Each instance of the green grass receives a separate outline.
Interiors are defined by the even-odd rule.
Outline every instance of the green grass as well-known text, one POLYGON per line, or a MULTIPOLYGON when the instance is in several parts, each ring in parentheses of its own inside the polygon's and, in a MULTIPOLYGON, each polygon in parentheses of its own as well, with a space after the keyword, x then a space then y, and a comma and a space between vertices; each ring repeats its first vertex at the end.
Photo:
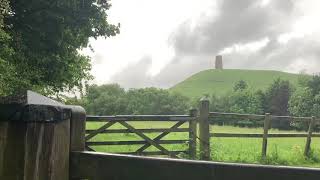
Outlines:
MULTIPOLYGON (((263 160, 261 158, 261 150, 262 138, 211 138, 211 156, 213 161, 250 163, 269 164, 280 165, 316 167, 320 167, 320 138, 312 138, 312 153, 311 158, 307 159, 303 156, 303 154, 306 138, 270 138, 268 141, 268 147, 267 158, 263 160)), ((127 134, 100 134, 89 141, 116 141, 141 140, 143 139, 134 134, 129 133, 127 134)), ((226 126, 211 126, 211 132, 224 133, 262 133, 262 128, 245 128, 226 126)), ((125 152, 134 151, 143 145, 129 145, 127 146, 95 146, 94 149, 101 152, 125 152)), ((137 128, 167 128, 173 125, 173 123, 167 122, 131 122, 130 124, 137 128)), ((163 139, 177 140, 182 139, 188 140, 188 133, 171 133, 163 139)), ((163 145, 170 150, 185 150, 188 148, 187 144, 182 144, 178 145, 163 145)), ((96 129, 105 123, 87 123, 87 129, 96 129)), ((271 129, 269 133, 300 133, 302 132, 290 131, 282 131, 271 129)), ((110 129, 126 129, 118 124, 114 124, 110 129)), ((149 133, 147 134, 151 139, 161 133, 149 133)), ((151 147, 146 150, 153 151, 157 151, 156 147, 151 147)))
POLYGON ((200 97, 206 94, 211 94, 222 95, 232 90, 232 89, 236 81, 242 80, 246 81, 252 89, 256 90, 259 89, 263 90, 267 88, 272 82, 278 78, 280 78, 284 80, 288 80, 294 84, 296 84, 298 80, 299 75, 277 71, 259 70, 236 70, 238 69, 215 70, 206 70, 195 74, 169 89, 173 92, 178 92, 186 96, 191 98, 200 97))

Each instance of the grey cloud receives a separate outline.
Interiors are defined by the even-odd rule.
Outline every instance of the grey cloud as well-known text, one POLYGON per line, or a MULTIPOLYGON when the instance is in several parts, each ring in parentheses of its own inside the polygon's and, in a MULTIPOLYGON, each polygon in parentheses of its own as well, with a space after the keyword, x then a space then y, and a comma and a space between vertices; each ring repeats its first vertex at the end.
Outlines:
POLYGON ((202 23, 197 25, 194 29, 190 29, 190 24, 186 23, 182 24, 177 31, 173 33, 173 37, 171 37, 171 41, 178 55, 183 54, 215 54, 224 48, 236 43, 248 43, 266 37, 273 37, 279 33, 288 31, 293 19, 293 3, 289 0, 280 0, 282 1, 275 0, 271 1, 269 5, 264 7, 260 7, 257 0, 243 0, 239 1, 231 0, 225 0, 223 1, 219 1, 219 11, 220 13, 217 18, 207 17, 207 20, 202 23))
MULTIPOLYGON (((320 65, 320 51, 319 53, 320 45, 320 41, 315 40, 311 37, 306 37, 302 39, 294 39, 290 40, 287 44, 280 44, 274 41, 276 40, 271 41, 268 45, 259 51, 254 53, 248 54, 233 53, 226 55, 227 66, 232 67, 251 69, 265 69, 280 70, 284 70, 296 61, 298 60, 302 60, 307 63, 315 64, 319 69, 320 65)), ((315 68, 309 70, 309 73, 315 73, 315 68)))
MULTIPOLYGON (((176 56, 163 68, 159 74, 154 77, 149 77, 144 73, 139 72, 141 80, 137 80, 132 74, 134 81, 142 81, 144 86, 170 87, 189 76, 202 70, 213 68, 213 64, 215 55, 222 50, 235 44, 244 44, 260 40, 266 37, 270 38, 270 42, 264 47, 258 51, 250 53, 244 53, 234 52, 230 54, 224 55, 224 63, 226 68, 243 69, 265 69, 284 70, 298 59, 303 59, 307 62, 311 62, 320 68, 320 42, 312 37, 303 38, 290 40, 287 44, 281 44, 276 41, 279 35, 290 31, 293 23, 299 16, 295 11, 295 6, 294 1, 288 0, 271 0, 269 5, 262 7, 258 5, 259 1, 255 0, 218 0, 219 4, 218 9, 219 13, 217 17, 204 17, 193 29, 188 21, 180 25, 171 36, 169 41, 170 45, 174 48, 176 56)), ((127 79, 133 79, 128 74, 127 79)))
POLYGON ((146 56, 142 58, 142 59, 135 63, 130 64, 120 72, 111 77, 111 81, 119 84, 125 88, 139 88, 148 86, 152 86, 152 81, 151 77, 147 74, 148 69, 151 67, 152 63, 152 58, 148 56, 146 56))

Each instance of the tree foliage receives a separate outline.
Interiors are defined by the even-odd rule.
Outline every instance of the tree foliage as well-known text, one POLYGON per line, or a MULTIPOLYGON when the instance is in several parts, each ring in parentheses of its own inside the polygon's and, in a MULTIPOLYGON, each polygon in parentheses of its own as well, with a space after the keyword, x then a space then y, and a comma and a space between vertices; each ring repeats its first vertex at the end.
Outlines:
POLYGON ((241 80, 237 82, 236 82, 233 89, 235 91, 242 91, 248 88, 248 85, 246 81, 242 80, 241 80))
POLYGON ((289 105, 289 110, 292 115, 297 116, 315 116, 320 117, 320 76, 316 75, 312 77, 314 78, 308 80, 305 87, 301 87, 294 92, 290 100, 289 105))
POLYGON ((119 27, 108 23, 106 11, 110 8, 110 4, 105 1, 85 0, 87 1, 67 0, 36 0, 32 1, 20 0, 10 0, 11 12, 4 20, 4 30, 7 35, 4 39, 1 37, 0 41, 4 41, 2 44, 13 51, 8 50, 1 54, 2 66, 9 67, 8 72, 0 72, 5 77, 11 77, 11 79, 1 78, 1 86, 6 85, 8 86, 3 93, 13 93, 20 90, 33 89, 47 93, 67 90, 77 86, 81 86, 83 81, 91 78, 90 73, 91 66, 89 58, 80 54, 78 50, 88 46, 90 36, 96 38, 100 36, 107 37, 116 35, 119 31, 119 27))
POLYGON ((313 78, 309 80, 307 84, 307 86, 312 92, 313 96, 315 96, 319 94, 320 94, 320 75, 315 75, 312 77, 313 78))
POLYGON ((305 116, 303 117, 311 116, 312 112, 312 109, 314 98, 310 89, 306 87, 302 88, 300 88, 295 91, 292 95, 289 102, 289 110, 291 115, 296 116, 305 116))
MULTIPOLYGON (((266 109, 265 111, 274 115, 284 116, 289 115, 288 107, 289 105, 289 100, 293 90, 291 85, 289 81, 282 80, 280 79, 276 79, 267 90, 266 93, 266 109)), ((277 128, 284 129, 288 129, 290 125, 291 124, 287 121, 276 120, 272 121, 272 127, 277 128)))
POLYGON ((132 89, 126 91, 117 84, 111 84, 107 85, 100 85, 102 86, 93 85, 89 87, 87 93, 83 99, 83 103, 86 109, 89 114, 102 115, 127 114, 182 114, 187 112, 189 108, 189 103, 188 98, 178 94, 171 93, 167 90, 154 88, 132 89))
POLYGON ((267 109, 266 111, 275 115, 287 115, 289 114, 288 109, 288 104, 292 91, 292 86, 291 86, 289 81, 282 80, 280 79, 276 79, 267 90, 266 93, 267 105, 267 109))
POLYGON ((230 96, 230 103, 231 107, 230 108, 230 112, 240 113, 259 114, 263 113, 263 110, 260 102, 258 96, 253 92, 249 90, 241 90, 243 91, 238 91, 234 93, 230 96))

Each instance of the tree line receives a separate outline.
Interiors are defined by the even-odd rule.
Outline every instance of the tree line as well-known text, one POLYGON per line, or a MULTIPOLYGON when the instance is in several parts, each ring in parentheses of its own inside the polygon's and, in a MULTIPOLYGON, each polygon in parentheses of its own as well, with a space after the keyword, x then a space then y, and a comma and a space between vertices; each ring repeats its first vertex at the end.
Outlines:
POLYGON ((156 114, 160 115, 167 114, 183 114, 187 112, 190 107, 189 100, 188 98, 177 93, 172 93, 165 89, 151 88, 132 89, 126 90, 117 84, 109 84, 100 86, 96 85, 92 85, 88 87, 85 94, 81 99, 73 98, 67 98, 67 103, 72 104, 79 104, 85 107, 87 114, 100 115, 132 114, 156 114))
MULTIPOLYGON (((301 75, 297 84, 293 84, 286 80, 277 79, 265 90, 252 90, 247 82, 241 80, 235 83, 233 90, 222 96, 218 96, 213 93, 205 95, 210 101, 210 111, 221 112, 228 112, 254 114, 260 114, 271 113, 272 115, 287 116, 307 116, 305 117, 315 116, 320 117, 320 76, 316 75, 311 78, 306 76, 301 75)), ((88 114, 99 115, 134 114, 186 114, 190 108, 197 108, 201 97, 190 99, 178 93, 173 93, 168 90, 156 88, 150 88, 132 89, 126 90, 117 84, 108 84, 106 85, 92 85, 87 87, 86 92, 81 99, 73 98, 67 98, 67 103, 74 104, 79 104, 85 107, 88 114)), ((303 129, 308 128, 306 124, 300 123, 292 125, 287 121, 281 121, 279 120, 272 123, 273 128, 286 129, 303 129)), ((263 122, 255 122, 244 120, 234 122, 220 119, 225 124, 240 126, 247 126, 251 127, 262 126, 263 122)))

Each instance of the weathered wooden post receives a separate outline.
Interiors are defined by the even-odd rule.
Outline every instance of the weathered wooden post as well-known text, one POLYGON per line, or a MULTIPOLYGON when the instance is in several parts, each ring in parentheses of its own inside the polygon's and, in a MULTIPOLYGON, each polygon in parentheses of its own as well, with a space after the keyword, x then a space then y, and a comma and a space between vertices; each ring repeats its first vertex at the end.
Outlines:
POLYGON ((66 106, 70 108, 72 112, 71 117, 70 128, 71 132, 70 145, 70 151, 84 151, 85 149, 85 138, 86 118, 86 114, 85 109, 80 106, 66 106))
POLYGON ((209 100, 206 98, 202 98, 200 102, 199 113, 200 111, 199 118, 199 122, 200 146, 200 159, 203 160, 210 160, 210 132, 208 116, 209 116, 209 100))
POLYGON ((0 151, 0 179, 7 180, 69 180, 69 158, 70 136, 70 122, 71 110, 62 104, 33 92, 29 91, 21 95, 12 97, 6 97, 0 98, 0 142, 1 146, 0 151))
POLYGON ((308 134, 307 138, 306 143, 304 154, 306 157, 309 157, 310 153, 311 140, 312 138, 313 129, 315 121, 315 117, 313 116, 310 121, 309 125, 308 134))
POLYGON ((192 109, 189 111, 189 115, 193 118, 189 121, 189 153, 190 159, 195 159, 196 157, 196 145, 197 129, 197 109, 192 109))
MULTIPOLYGON (((71 108, 72 114, 71 113, 70 130, 71 130, 70 135, 70 151, 85 151, 85 137, 86 117, 86 113, 84 109, 80 106, 66 106, 70 108, 71 108)), ((72 172, 72 167, 70 170, 70 180, 81 180, 84 178, 76 178, 71 176, 72 172)))
POLYGON ((270 113, 267 113, 265 114, 264 125, 263 139, 262 146, 262 158, 266 158, 267 150, 268 133, 271 123, 271 117, 270 113))

